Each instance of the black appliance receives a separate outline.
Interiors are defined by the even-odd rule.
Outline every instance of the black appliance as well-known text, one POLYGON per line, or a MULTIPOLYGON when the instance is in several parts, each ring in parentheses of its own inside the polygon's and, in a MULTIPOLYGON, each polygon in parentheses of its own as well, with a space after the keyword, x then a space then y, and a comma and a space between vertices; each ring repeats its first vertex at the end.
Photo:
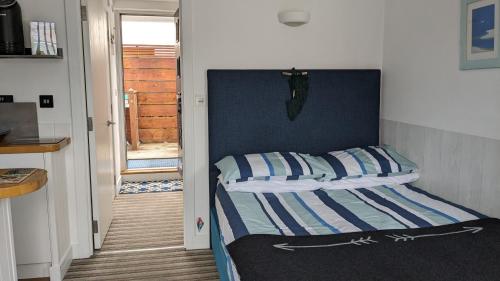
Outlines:
POLYGON ((0 54, 7 55, 21 55, 25 53, 24 37, 23 30, 23 26, 21 9, 19 5, 16 0, 0 0, 0 54))
POLYGON ((0 126, 0 141, 1 143, 3 139, 10 133, 10 129, 2 128, 0 126))

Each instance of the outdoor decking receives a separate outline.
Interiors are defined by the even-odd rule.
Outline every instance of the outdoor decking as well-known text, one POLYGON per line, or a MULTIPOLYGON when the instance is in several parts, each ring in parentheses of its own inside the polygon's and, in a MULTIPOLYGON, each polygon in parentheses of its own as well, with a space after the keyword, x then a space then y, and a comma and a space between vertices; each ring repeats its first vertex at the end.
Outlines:
POLYGON ((129 149, 127 152, 127 160, 142 159, 147 159, 170 158, 175 158, 179 157, 178 148, 178 143, 170 143, 164 142, 162 143, 157 143, 139 144, 137 150, 133 150, 129 149))

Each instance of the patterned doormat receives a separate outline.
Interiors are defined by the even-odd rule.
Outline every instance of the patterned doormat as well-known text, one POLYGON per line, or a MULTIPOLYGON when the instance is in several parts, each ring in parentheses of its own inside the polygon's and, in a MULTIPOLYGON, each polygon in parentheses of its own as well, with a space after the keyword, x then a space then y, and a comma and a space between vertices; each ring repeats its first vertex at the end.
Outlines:
POLYGON ((163 181, 154 181, 132 182, 126 182, 128 181, 123 182, 119 194, 132 194, 147 193, 164 192, 183 191, 183 180, 165 180, 163 181))

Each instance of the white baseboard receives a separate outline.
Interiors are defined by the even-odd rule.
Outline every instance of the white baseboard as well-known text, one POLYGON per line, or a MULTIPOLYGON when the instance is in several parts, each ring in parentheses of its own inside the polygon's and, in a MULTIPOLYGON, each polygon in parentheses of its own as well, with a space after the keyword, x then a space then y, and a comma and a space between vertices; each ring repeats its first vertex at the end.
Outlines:
POLYGON ((49 263, 31 264, 17 265, 18 277, 20 279, 26 279, 39 278, 50 277, 50 281, 62 281, 69 268, 71 264, 73 259, 72 255, 72 247, 70 246, 61 258, 61 263, 52 265, 49 263))
POLYGON ((209 233, 208 235, 195 235, 195 239, 193 239, 188 247, 186 247, 186 250, 190 251, 191 250, 197 250, 206 249, 210 249, 210 243, 208 242, 210 238, 210 237, 209 233))
POLYGON ((64 279, 64 277, 69 269, 69 268, 71 265, 73 258, 72 247, 68 247, 68 248, 61 260, 61 264, 60 269, 62 279, 64 279))
POLYGON ((49 277, 50 265, 50 263, 42 263, 40 264, 35 264, 17 265, 17 271, 19 280, 20 279, 27 279, 38 278, 49 277))
POLYGON ((115 187, 115 194, 119 194, 120 189, 121 189, 123 178, 123 176, 119 175, 118 176, 115 187))
POLYGON ((72 261, 72 248, 71 246, 67 248, 67 249, 63 256, 61 257, 60 264, 53 264, 51 268, 50 269, 50 280, 53 281, 62 281, 70 266, 72 261))
POLYGON ((75 243, 73 244, 72 245, 72 259, 85 259, 90 258, 93 254, 93 249, 88 249, 87 247, 83 248, 81 243, 75 243))

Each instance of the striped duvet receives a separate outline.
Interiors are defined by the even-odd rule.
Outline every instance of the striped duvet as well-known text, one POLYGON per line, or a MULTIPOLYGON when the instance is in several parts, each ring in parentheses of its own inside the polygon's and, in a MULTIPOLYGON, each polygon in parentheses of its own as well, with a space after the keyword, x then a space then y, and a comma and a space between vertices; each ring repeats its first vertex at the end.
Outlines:
POLYGON ((378 186, 380 187, 337 190, 319 190, 303 192, 277 193, 260 193, 228 192, 219 184, 216 196, 216 208, 221 234, 226 245, 244 236, 255 234, 262 234, 296 236, 323 235, 365 231, 430 227, 456 223, 484 218, 484 216, 474 211, 436 197, 410 185, 378 186))

